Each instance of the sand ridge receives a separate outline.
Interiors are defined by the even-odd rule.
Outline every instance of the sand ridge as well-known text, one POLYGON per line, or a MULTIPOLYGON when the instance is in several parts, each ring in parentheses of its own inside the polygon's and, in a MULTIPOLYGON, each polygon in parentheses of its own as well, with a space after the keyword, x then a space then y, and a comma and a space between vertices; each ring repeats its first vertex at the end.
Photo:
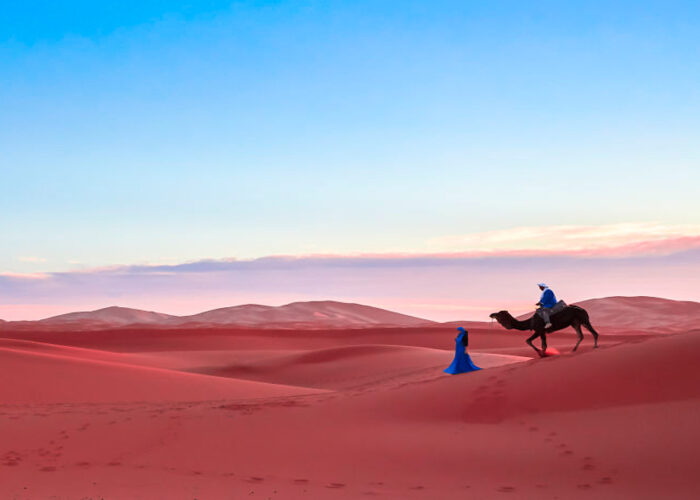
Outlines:
POLYGON ((663 337, 629 336, 602 339, 600 350, 585 342, 578 353, 570 353, 573 337, 563 334, 550 340, 563 354, 554 358, 534 359, 521 335, 489 329, 472 333, 472 357, 484 370, 450 377, 441 371, 451 361, 454 331, 375 330, 362 333, 214 331, 154 332, 147 329, 122 332, 68 335, 21 333, 0 341, 0 375, 11 382, 0 389, 4 402, 0 407, 0 493, 18 498, 232 498, 425 498, 661 498, 671 487, 675 498, 695 498, 700 491, 691 464, 698 462, 696 416, 700 406, 697 359, 700 354, 700 331, 663 337))

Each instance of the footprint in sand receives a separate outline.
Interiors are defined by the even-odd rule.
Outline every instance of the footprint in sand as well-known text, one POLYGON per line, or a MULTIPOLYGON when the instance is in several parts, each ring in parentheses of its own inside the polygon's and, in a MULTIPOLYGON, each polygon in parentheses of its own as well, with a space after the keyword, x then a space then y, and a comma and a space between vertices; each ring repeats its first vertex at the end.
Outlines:
POLYGON ((608 476, 604 477, 602 477, 598 482, 598 483, 603 484, 612 484, 612 478, 608 476))
POLYGON ((308 483, 309 481, 308 479, 300 478, 298 479, 294 479, 293 481, 295 484, 304 485, 308 483))
POLYGON ((410 489, 415 490, 423 490, 424 488, 424 486, 420 485, 416 485, 418 486, 414 486, 410 487, 410 489))
POLYGON ((346 485, 343 483, 330 483, 326 485, 326 488, 336 489, 340 488, 344 488, 346 485))
POLYGON ((264 478, 262 477, 251 476, 245 481, 252 483, 258 483, 264 481, 264 478))
POLYGON ((510 493, 515 492, 515 487, 509 486, 502 486, 498 488, 497 491, 505 493, 510 493))
POLYGON ((21 461, 21 455, 14 451, 9 451, 3 455, 3 461, 0 463, 5 466, 18 466, 21 461))
POLYGON ((585 484, 581 484, 577 485, 577 488, 587 490, 587 489, 591 489, 592 487, 590 484, 586 483, 585 484))
POLYGON ((55 466, 46 466, 39 469, 42 472, 53 472, 57 470, 55 466))

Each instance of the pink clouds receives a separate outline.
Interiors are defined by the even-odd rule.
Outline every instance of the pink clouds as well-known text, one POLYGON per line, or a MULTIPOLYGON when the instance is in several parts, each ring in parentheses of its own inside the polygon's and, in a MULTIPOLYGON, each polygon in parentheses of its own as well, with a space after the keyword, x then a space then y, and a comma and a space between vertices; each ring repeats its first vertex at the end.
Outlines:
POLYGON ((48 279, 51 275, 47 273, 19 273, 7 272, 5 273, 0 273, 0 278, 23 280, 35 280, 48 279))
POLYGON ((463 255, 568 255, 613 256, 654 255, 666 254, 700 247, 700 225, 666 225, 658 223, 626 223, 597 226, 554 226, 522 227, 434 239, 430 242, 431 246, 447 251, 451 250, 463 255))

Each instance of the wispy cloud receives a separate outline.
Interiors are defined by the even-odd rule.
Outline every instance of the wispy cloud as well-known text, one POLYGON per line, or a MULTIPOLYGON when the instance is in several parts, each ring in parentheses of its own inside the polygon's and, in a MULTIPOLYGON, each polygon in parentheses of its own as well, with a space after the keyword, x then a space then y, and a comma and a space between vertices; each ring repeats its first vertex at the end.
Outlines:
POLYGON ((16 258, 21 262, 30 263, 42 263, 47 262, 47 259, 41 257, 31 256, 20 256, 16 258))
POLYGON ((0 279, 5 278, 6 281, 13 280, 44 280, 49 279, 53 276, 48 273, 17 273, 7 272, 5 273, 0 273, 0 279))
POLYGON ((555 255, 622 256, 667 254, 684 250, 700 247, 700 225, 671 225, 651 222, 649 223, 631 223, 590 226, 559 225, 522 227, 438 238, 430 241, 430 246, 440 251, 451 251, 469 255, 555 255))

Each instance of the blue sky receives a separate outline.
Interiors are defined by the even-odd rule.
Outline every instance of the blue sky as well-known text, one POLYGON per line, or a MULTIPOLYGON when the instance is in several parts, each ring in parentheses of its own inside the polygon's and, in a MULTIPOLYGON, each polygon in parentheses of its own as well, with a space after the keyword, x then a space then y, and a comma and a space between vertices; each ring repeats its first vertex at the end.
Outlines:
POLYGON ((203 259, 250 258, 278 255, 471 251, 453 243, 463 236, 535 226, 600 226, 620 224, 656 224, 695 232, 700 225, 700 118, 699 63, 700 8, 696 2, 481 2, 443 1, 173 2, 144 0, 137 2, 4 2, 0 27, 0 226, 5 244, 0 247, 0 273, 57 272, 115 265, 178 263, 203 259))

